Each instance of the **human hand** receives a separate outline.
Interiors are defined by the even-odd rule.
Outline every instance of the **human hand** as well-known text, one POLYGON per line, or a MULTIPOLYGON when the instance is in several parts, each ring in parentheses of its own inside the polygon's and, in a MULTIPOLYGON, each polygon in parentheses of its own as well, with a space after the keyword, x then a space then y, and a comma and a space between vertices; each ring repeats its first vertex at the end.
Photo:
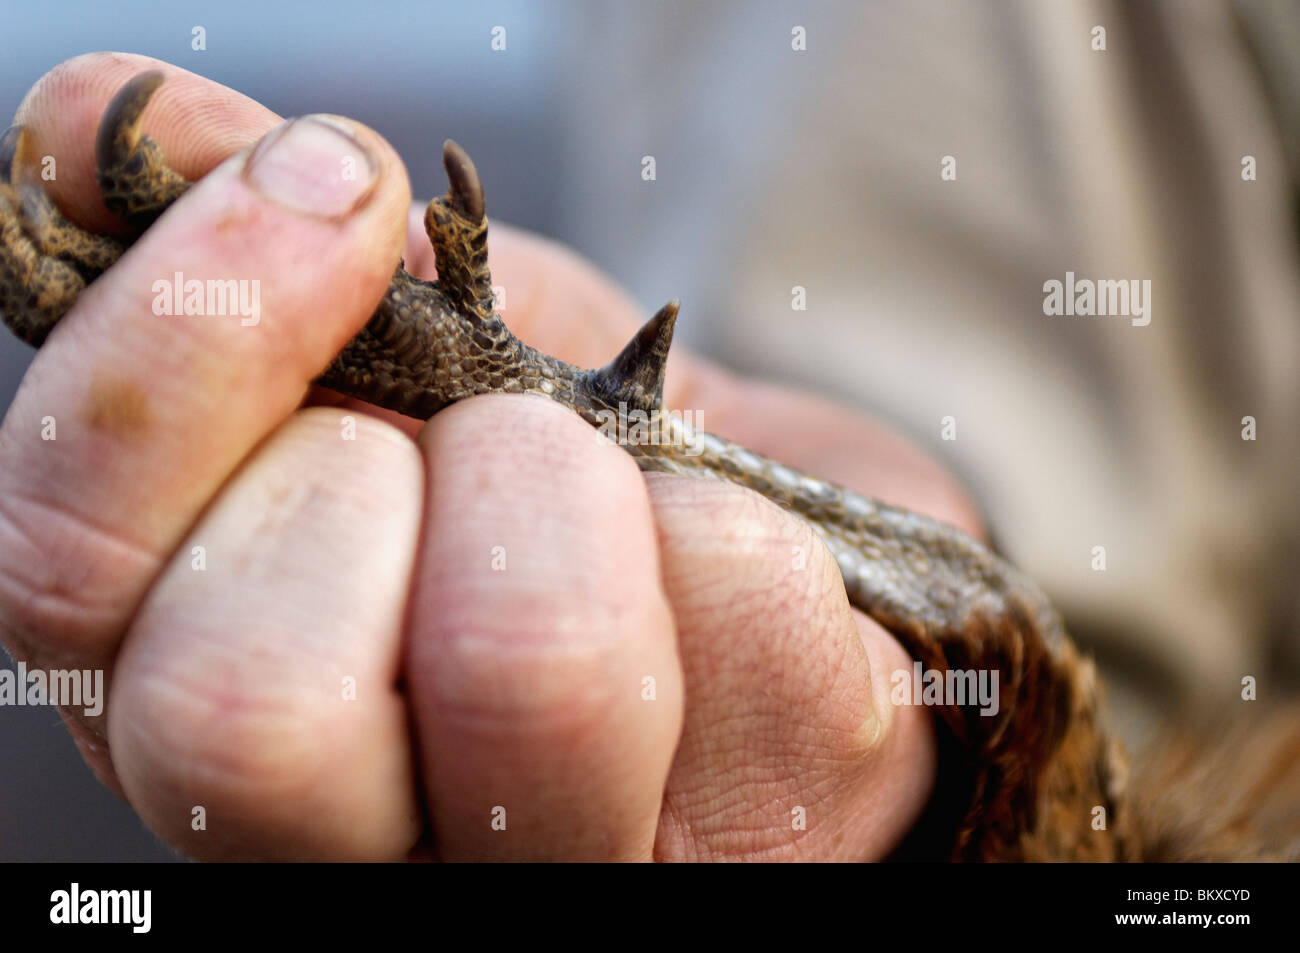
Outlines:
MULTIPOLYGON (((408 270, 432 278, 432 257, 417 221, 402 163, 372 131, 281 137, 281 144, 313 146, 315 159, 265 152, 253 174, 222 160, 251 146, 279 119, 237 93, 148 58, 103 54, 69 61, 41 81, 19 109, 39 155, 56 155, 60 174, 48 189, 71 218, 96 231, 112 226, 93 183, 93 132, 106 102, 126 78, 155 67, 168 73, 145 118, 172 166, 191 180, 209 174, 84 295, 38 354, 0 432, 0 625, 11 650, 34 668, 102 668, 113 674, 107 716, 67 716, 90 766, 170 842, 198 858, 392 858, 428 852, 442 858, 684 859, 881 857, 908 829, 924 805, 935 767, 927 712, 888 704, 889 673, 911 662, 893 638, 847 605, 834 562, 804 523, 738 486, 640 474, 631 459, 563 408, 535 398, 492 396, 462 402, 423 424, 317 392, 331 407, 298 408, 309 382, 370 315, 405 244, 408 270), (262 322, 154 317, 152 282, 174 274, 260 279, 262 322), (363 201, 341 220, 293 210, 341 199, 312 175, 360 144, 377 173, 363 201), (270 199, 272 172, 288 178, 289 198, 270 199), (43 418, 59 421, 59 440, 40 440, 43 418), (355 416, 355 440, 345 439, 342 416, 355 416)), ((934 466, 878 427, 815 400, 740 380, 680 352, 670 361, 666 405, 701 409, 708 428, 805 469, 978 531, 978 522, 958 489, 934 466)), ((605 363, 640 325, 641 313, 592 269, 553 244, 494 225, 490 247, 495 281, 508 289, 507 323, 534 346, 585 367, 605 363)))

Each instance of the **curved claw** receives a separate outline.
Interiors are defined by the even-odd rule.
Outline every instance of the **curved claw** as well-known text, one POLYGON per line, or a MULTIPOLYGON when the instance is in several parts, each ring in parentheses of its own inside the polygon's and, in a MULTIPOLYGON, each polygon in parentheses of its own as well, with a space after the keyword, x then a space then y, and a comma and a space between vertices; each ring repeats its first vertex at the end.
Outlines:
POLYGON ((443 162, 451 187, 451 207, 463 216, 476 223, 482 220, 485 214, 485 204, 482 186, 474 164, 464 149, 453 140, 448 139, 444 142, 443 153, 443 162))
POLYGON ((17 124, 9 127, 0 138, 0 184, 10 184, 13 179, 14 164, 26 137, 26 127, 17 124))
POLYGON ((661 405, 665 369, 680 303, 673 299, 662 307, 636 334, 613 361, 593 373, 593 379, 609 393, 618 395, 627 399, 629 406, 647 411, 656 409, 661 405))
POLYGON ((108 104, 99 124, 96 141, 96 159, 99 170, 106 170, 125 163, 140 142, 140 122, 143 111, 152 95, 165 79, 162 71, 152 70, 134 77, 122 86, 108 104))

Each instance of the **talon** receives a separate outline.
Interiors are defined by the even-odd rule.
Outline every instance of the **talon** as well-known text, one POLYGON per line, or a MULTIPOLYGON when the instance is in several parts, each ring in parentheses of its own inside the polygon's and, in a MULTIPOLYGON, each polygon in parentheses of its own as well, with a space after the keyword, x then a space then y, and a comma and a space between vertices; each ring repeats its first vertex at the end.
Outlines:
POLYGON ((164 73, 155 70, 138 75, 127 82, 112 98, 100 122, 96 143, 97 176, 103 201, 108 209, 121 217, 130 231, 140 235, 174 201, 188 189, 189 183, 166 165, 161 146, 141 130, 141 117, 150 97, 164 81, 164 73))
POLYGON ((136 76, 123 85, 109 103, 101 119, 96 140, 96 159, 99 170, 105 170, 126 162, 139 143, 140 137, 140 120, 144 109, 152 95, 163 82, 165 77, 161 71, 154 70, 136 76))
POLYGON ((460 145, 449 139, 444 142, 443 153, 443 162, 450 184, 450 205, 461 215, 476 223, 482 220, 485 214, 485 206, 483 190, 477 171, 471 159, 460 145))
POLYGON ((9 184, 13 181, 13 172, 17 157, 23 146, 27 137, 27 132, 25 127, 21 125, 11 125, 0 138, 0 183, 9 184))
POLYGON ((672 300, 662 307, 638 332, 612 362, 595 372, 595 378, 613 394, 628 398, 629 405, 646 410, 656 409, 661 405, 664 375, 679 305, 678 300, 672 300))

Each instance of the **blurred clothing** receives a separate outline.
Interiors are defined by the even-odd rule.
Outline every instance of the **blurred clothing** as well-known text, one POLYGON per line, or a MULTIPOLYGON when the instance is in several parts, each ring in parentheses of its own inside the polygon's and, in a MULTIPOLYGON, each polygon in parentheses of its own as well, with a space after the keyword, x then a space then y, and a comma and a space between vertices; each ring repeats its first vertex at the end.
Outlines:
POLYGON ((584 90, 605 106, 600 137, 574 137, 573 175, 595 193, 643 152, 655 155, 661 178, 690 168, 686 205, 666 210, 649 197, 641 220, 611 220, 597 202, 566 204, 617 276, 686 272, 682 330, 708 322, 694 342, 735 367, 833 393, 891 420, 954 466, 983 504, 1002 548, 1056 598, 1077 638, 1099 655, 1130 736, 1144 736, 1151 717, 1179 708, 1239 704, 1242 676, 1256 676, 1264 698, 1295 692, 1300 660, 1295 582, 1300 570, 1300 272, 1297 246, 1296 57, 1300 6, 1242 2, 1241 17, 1222 2, 900 2, 840 4, 823 22, 741 4, 711 5, 676 19, 634 14, 596 26, 591 47, 623 62, 625 83, 584 90), (1091 279, 1151 281, 1150 325, 1119 317, 1046 316, 1043 285, 1068 273, 1091 279), (742 63, 757 32, 774 48, 760 72, 742 63), (807 51, 790 50, 790 28, 807 26, 807 51), (791 310, 792 287, 806 287, 807 311, 791 310), (956 418, 956 441, 940 441, 941 421, 956 418), (940 179, 945 155, 956 159, 956 181, 940 179), (1243 156, 1254 156, 1256 181, 1242 180, 1243 156), (1241 439, 1246 416, 1255 418, 1258 440, 1241 439), (1093 50, 1094 26, 1105 27, 1106 51, 1093 50), (1096 546, 1105 547, 1106 570, 1092 569, 1096 546))

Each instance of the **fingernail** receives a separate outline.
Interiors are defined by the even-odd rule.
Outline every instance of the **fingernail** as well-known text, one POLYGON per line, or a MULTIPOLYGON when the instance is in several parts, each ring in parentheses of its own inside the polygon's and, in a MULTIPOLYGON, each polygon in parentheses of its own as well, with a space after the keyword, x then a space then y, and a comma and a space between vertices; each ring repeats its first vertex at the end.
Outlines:
POLYGON ((378 175, 378 167, 371 153, 342 121, 327 116, 312 115, 289 120, 265 136, 256 146, 246 162, 243 172, 245 179, 261 193, 281 205, 324 218, 343 217, 359 208, 372 194, 378 175))

